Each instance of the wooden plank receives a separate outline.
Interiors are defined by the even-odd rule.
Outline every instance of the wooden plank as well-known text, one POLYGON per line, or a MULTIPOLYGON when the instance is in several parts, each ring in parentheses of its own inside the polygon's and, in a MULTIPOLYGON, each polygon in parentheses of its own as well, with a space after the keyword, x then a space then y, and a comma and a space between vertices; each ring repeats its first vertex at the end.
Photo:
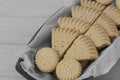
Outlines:
POLYGON ((62 7, 64 0, 49 0, 51 1, 47 0, 0 0, 0 16, 3 16, 1 17, 6 16, 4 17, 9 16, 38 16, 36 17, 41 16, 48 16, 55 12, 61 5, 62 7))
POLYGON ((15 43, 26 44, 31 38, 40 26, 46 21, 48 17, 52 15, 57 9, 63 5, 63 0, 50 0, 52 1, 44 0, 0 0, 0 43, 4 44, 9 43, 15 43))
POLYGON ((24 78, 18 73, 17 72, 15 69, 15 66, 17 61, 19 57, 20 54, 21 56, 20 50, 22 50, 27 46, 23 45, 0 45, 0 80, 24 80, 24 78))
POLYGON ((24 17, 0 17, 0 43, 17 43, 26 44, 32 37, 41 25, 45 22, 46 18, 40 18, 24 17))
POLYGON ((0 80, 27 80, 21 76, 22 75, 16 76, 17 75, 13 76, 8 76, 10 75, 6 76, 0 76, 0 80))

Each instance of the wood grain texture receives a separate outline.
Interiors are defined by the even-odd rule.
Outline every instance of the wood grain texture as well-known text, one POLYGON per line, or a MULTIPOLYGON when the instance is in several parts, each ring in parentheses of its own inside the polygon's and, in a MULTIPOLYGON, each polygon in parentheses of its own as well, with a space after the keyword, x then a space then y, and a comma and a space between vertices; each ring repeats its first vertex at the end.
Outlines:
POLYGON ((22 53, 23 52, 19 52, 24 49, 25 49, 26 45, 0 45, 0 80, 24 80, 24 78, 15 70, 15 66, 17 61, 19 57, 22 53))
POLYGON ((35 17, 42 16, 48 16, 52 14, 56 10, 63 5, 64 0, 49 0, 51 1, 47 0, 0 0, 0 16, 3 16, 1 17, 6 16, 4 17, 9 16, 37 16, 35 17))
POLYGON ((57 10, 63 5, 63 0, 50 0, 52 1, 44 0, 0 0, 0 43, 19 43, 26 44, 32 37, 37 30, 48 18, 49 17, 57 10))
POLYGON ((38 29, 48 18, 49 17, 59 8, 63 5, 63 0, 50 0, 52 1, 46 0, 0 0, 0 80, 26 80, 15 70, 15 66, 18 59, 21 54, 18 52, 25 48, 25 43, 26 45, 38 29))
POLYGON ((30 17, 0 17, 0 42, 1 44, 5 43, 3 44, 8 43, 16 43, 25 44, 31 39, 34 34, 43 23, 45 22, 46 18, 36 18, 32 17, 34 18, 30 17))

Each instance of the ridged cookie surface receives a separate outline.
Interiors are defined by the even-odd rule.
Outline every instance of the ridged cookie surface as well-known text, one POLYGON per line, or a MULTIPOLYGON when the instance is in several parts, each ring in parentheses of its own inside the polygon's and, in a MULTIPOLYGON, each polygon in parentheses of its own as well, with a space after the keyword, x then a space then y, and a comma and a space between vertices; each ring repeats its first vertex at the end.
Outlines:
POLYGON ((102 11, 104 8, 105 10, 105 6, 97 2, 89 0, 80 0, 80 5, 85 7, 89 7, 94 9, 102 11))
POLYGON ((98 17, 101 13, 101 11, 91 8, 87 7, 79 6, 73 6, 72 9, 72 17, 74 18, 83 20, 91 24, 95 23, 94 22, 98 17))
POLYGON ((58 19, 58 23, 60 26, 60 27, 72 29, 76 30, 80 32, 80 34, 84 34, 90 27, 90 24, 84 21, 80 20, 70 17, 62 17, 58 19))
POLYGON ((95 0, 98 2, 104 5, 108 5, 108 4, 112 3, 112 0, 95 0))
POLYGON ((113 21, 112 22, 111 18, 110 18, 105 14, 103 14, 97 19, 96 24, 99 24, 104 27, 104 28, 107 32, 110 38, 113 39, 119 36, 119 33, 117 27, 113 21))
POLYGON ((63 28, 54 28, 52 31, 52 48, 58 51, 59 52, 59 56, 62 57, 71 44, 74 40, 79 34, 79 32, 75 31, 75 30, 63 28))
POLYGON ((108 6, 103 12, 104 13, 110 17, 117 25, 120 25, 120 10, 116 7, 112 5, 108 6))
POLYGON ((64 56, 65 60, 67 58, 68 59, 83 60, 94 60, 98 58, 98 53, 96 48, 94 44, 91 39, 86 36, 82 35, 80 35, 73 43, 72 45, 68 50, 64 56))
POLYGON ((106 31, 101 25, 96 24, 94 25, 87 31, 85 35, 89 37, 94 43, 96 46, 96 47, 100 49, 110 45, 111 43, 109 36, 106 31))

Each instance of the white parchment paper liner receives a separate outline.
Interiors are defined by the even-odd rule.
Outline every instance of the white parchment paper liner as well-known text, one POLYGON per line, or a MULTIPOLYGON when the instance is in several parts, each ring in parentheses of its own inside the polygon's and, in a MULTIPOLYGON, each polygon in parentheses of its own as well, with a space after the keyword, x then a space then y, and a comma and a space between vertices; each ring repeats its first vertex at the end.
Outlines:
MULTIPOLYGON (((57 27, 58 26, 57 23, 57 19, 62 16, 70 16, 71 8, 73 6, 78 4, 79 2, 79 0, 66 0, 65 5, 58 10, 53 16, 49 18, 46 22, 38 32, 30 42, 28 45, 28 46, 23 52, 24 54, 20 57, 24 59, 23 63, 22 61, 21 64, 22 67, 29 75, 38 80, 58 80, 55 76, 51 74, 43 73, 36 69, 34 62, 34 57, 37 50, 43 47, 47 47, 51 46, 50 39, 51 41, 51 30, 53 27, 57 27)), ((120 37, 116 38, 114 42, 113 42, 111 46, 110 46, 100 53, 100 57, 89 66, 88 67, 80 77, 75 80, 80 80, 85 79, 91 76, 96 77, 102 75, 103 75, 109 72, 114 65, 116 64, 120 57, 120 37)))
MULTIPOLYGON (((78 79, 75 80, 80 80, 85 79, 91 76, 96 77, 102 75, 103 75, 109 72, 114 65, 116 64, 120 57, 120 37, 116 38, 112 45, 107 48, 102 52, 100 53, 100 57, 90 65, 78 79)), ((25 61, 21 63, 22 66, 25 71, 30 75, 36 79, 43 80, 57 80, 55 76, 54 78, 52 75, 44 73, 40 73, 36 68, 35 70, 34 60, 33 58, 35 53, 37 52, 33 49, 29 48, 27 48, 24 55, 22 56, 21 56, 25 61)))

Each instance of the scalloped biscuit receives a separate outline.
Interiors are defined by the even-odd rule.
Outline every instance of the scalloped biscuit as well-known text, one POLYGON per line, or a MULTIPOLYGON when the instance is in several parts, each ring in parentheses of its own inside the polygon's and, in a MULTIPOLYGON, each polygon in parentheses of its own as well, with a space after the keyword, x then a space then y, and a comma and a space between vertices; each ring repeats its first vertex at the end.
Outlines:
POLYGON ((120 25, 120 10, 116 7, 112 5, 108 6, 103 12, 104 13, 110 17, 117 25, 120 25))
POLYGON ((90 38, 86 36, 82 35, 80 35, 73 43, 72 45, 68 50, 64 56, 65 60, 66 58, 70 59, 69 58, 71 59, 80 60, 94 60, 98 58, 98 53, 96 48, 94 44, 90 38))
POLYGON ((93 24, 97 18, 98 18, 101 13, 101 11, 91 8, 87 7, 79 6, 73 6, 72 9, 72 17, 78 19, 80 19, 87 22, 88 23, 93 24))
POLYGON ((106 31, 101 25, 95 24, 92 26, 91 27, 88 31, 87 31, 85 35, 89 37, 94 43, 96 46, 96 47, 100 49, 110 45, 111 43, 109 36, 106 31))
POLYGON ((105 14, 103 13, 96 21, 96 22, 94 23, 99 24, 104 27, 104 28, 107 32, 110 38, 110 39, 114 39, 119 36, 119 33, 117 27, 113 21, 110 19, 112 18, 110 18, 105 14))
POLYGON ((80 32, 80 34, 84 34, 90 27, 90 24, 84 21, 80 20, 70 17, 62 17, 58 19, 58 23, 60 26, 60 27, 72 29, 76 30, 80 32))
POLYGON ((66 51, 75 39, 79 34, 79 32, 71 29, 61 28, 54 28, 52 31, 52 48, 58 51, 59 52, 59 56, 62 57, 64 56, 62 55, 64 55, 66 51))
POLYGON ((104 5, 108 5, 108 4, 112 3, 112 0, 95 0, 98 2, 104 5))
POLYGON ((80 5, 85 7, 89 7, 94 9, 99 10, 101 11, 105 9, 105 6, 97 2, 89 0, 80 0, 80 5))

